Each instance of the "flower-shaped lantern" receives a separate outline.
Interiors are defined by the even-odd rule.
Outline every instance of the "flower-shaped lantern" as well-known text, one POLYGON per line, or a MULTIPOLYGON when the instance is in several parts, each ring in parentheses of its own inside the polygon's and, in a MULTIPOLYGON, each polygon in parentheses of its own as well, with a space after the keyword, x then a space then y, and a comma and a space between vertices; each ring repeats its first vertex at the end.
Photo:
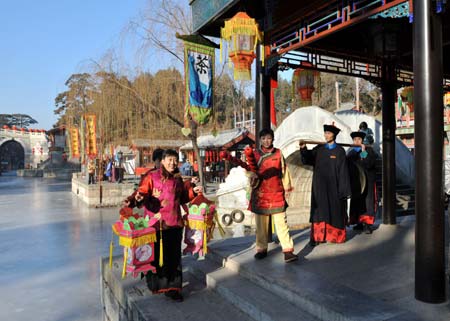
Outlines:
POLYGON ((255 52, 258 42, 262 40, 262 35, 254 18, 249 17, 245 12, 239 12, 233 17, 225 22, 225 26, 221 30, 221 45, 222 43, 222 39, 228 42, 229 57, 234 65, 234 80, 251 80, 251 66, 256 56, 255 52))

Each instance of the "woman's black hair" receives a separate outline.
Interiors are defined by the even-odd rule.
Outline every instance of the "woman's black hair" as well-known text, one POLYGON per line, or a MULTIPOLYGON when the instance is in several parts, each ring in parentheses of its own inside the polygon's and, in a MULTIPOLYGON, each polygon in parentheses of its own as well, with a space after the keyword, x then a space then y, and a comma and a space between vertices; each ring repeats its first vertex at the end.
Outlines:
POLYGON ((152 156, 152 161, 155 162, 158 160, 160 161, 162 160, 162 156, 164 152, 164 150, 160 148, 157 148, 153 151, 152 156))
POLYGON ((170 156, 176 157, 178 159, 179 156, 177 151, 176 151, 172 149, 167 149, 165 150, 164 150, 162 154, 162 158, 160 159, 163 159, 170 156))
POLYGON ((268 128, 266 128, 262 129, 259 133, 259 136, 260 138, 267 135, 271 135, 272 139, 274 138, 274 134, 273 130, 268 128))

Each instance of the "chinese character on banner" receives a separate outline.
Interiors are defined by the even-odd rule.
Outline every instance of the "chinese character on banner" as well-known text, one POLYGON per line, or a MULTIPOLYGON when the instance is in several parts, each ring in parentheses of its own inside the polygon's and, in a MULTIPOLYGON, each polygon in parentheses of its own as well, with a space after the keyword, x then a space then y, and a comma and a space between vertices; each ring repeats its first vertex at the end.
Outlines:
POLYGON ((213 85, 215 57, 214 52, 217 45, 204 38, 197 35, 177 35, 178 38, 183 40, 185 49, 185 73, 186 97, 185 114, 190 116, 194 122, 200 125, 207 124, 212 114, 213 104, 213 85))
POLYGON ((97 155, 96 136, 96 115, 92 114, 87 114, 85 117, 86 121, 87 139, 88 143, 87 148, 87 154, 90 156, 95 156, 97 155))
POLYGON ((71 157, 76 158, 78 158, 80 155, 79 139, 79 135, 78 128, 71 128, 70 131, 70 153, 71 157))

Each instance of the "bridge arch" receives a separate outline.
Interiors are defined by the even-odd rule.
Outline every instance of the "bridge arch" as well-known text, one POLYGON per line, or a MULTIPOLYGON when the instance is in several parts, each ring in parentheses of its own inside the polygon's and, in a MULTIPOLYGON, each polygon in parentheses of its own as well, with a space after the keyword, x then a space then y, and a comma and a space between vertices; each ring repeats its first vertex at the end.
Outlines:
POLYGON ((6 171, 12 170, 23 169, 25 166, 25 147, 23 143, 16 140, 11 139, 7 140, 3 140, 0 144, 0 165, 2 168, 2 170, 8 170, 6 171))

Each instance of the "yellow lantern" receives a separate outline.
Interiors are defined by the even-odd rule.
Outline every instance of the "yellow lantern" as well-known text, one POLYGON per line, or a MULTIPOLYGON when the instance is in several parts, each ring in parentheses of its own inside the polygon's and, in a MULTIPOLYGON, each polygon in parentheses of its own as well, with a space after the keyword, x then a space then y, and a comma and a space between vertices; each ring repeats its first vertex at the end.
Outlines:
POLYGON ((234 65, 234 80, 251 80, 251 66, 256 56, 255 52, 258 42, 262 40, 262 35, 255 20, 247 15, 245 12, 238 12, 234 17, 226 21, 224 28, 221 29, 221 58, 222 56, 222 39, 228 42, 229 56, 234 65))
POLYGON ((448 93, 445 93, 444 98, 444 105, 446 106, 450 106, 450 92, 446 92, 448 93))

